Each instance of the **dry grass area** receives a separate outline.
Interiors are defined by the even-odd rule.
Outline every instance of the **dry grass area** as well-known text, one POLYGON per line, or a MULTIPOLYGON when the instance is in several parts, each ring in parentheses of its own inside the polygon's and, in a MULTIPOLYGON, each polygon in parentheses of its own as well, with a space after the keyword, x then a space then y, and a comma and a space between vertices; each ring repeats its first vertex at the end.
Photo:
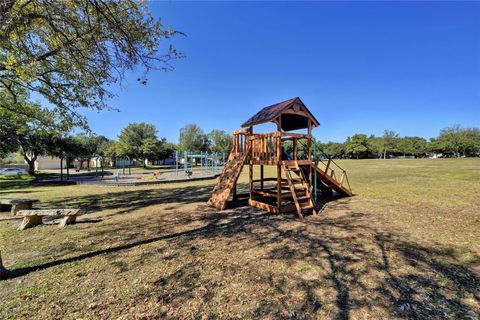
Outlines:
MULTIPOLYGON (((293 215, 271 215, 241 204, 221 212, 204 205, 213 187, 213 181, 138 187, 68 186, 36 186, 27 184, 0 183, 0 197, 20 196, 40 199, 43 207, 83 207, 89 212, 76 224, 60 230, 56 225, 45 225, 22 231, 15 230, 21 221, 4 213, 0 219, 0 245, 5 265, 9 270, 8 279, 0 281, 0 319, 113 319, 208 318, 381 319, 403 318, 424 319, 479 319, 480 310, 480 159, 433 160, 373 160, 343 161, 356 196, 352 198, 327 199, 319 216, 299 220, 293 215)), ((247 181, 244 172, 240 182, 247 181)))

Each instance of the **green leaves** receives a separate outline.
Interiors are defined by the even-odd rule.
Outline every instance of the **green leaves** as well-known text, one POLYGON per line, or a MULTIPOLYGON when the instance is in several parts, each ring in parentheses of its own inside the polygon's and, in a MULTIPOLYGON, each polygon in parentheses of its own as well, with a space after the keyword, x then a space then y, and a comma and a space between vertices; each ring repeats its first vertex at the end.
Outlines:
POLYGON ((115 153, 115 156, 127 156, 131 158, 154 160, 160 160, 169 157, 174 151, 174 145, 167 143, 165 139, 158 140, 157 135, 157 131, 154 125, 141 122, 139 123, 131 123, 120 132, 118 141, 114 146, 110 145, 107 151, 109 153, 115 153))
POLYGON ((476 156, 480 155, 480 128, 463 128, 458 125, 442 129, 438 138, 433 138, 428 141, 421 137, 401 137, 393 131, 389 130, 385 130, 384 134, 380 137, 372 135, 368 137, 363 134, 356 134, 349 138, 343 143, 327 142, 329 143, 318 143, 318 149, 323 153, 331 157, 347 157, 358 158, 386 156, 390 155, 397 156, 402 156, 406 155, 418 157, 422 157, 431 154, 443 154, 447 156, 476 156))
POLYGON ((419 137, 405 137, 398 140, 397 147, 398 152, 405 154, 417 156, 424 154, 427 152, 427 143, 426 139, 419 137))
POLYGON ((362 157, 366 157, 367 155, 368 147, 367 136, 364 134, 356 134, 351 137, 352 138, 349 137, 345 143, 345 152, 356 158, 362 157))
POLYGON ((121 131, 117 145, 117 154, 123 156, 128 156, 134 158, 145 158, 145 154, 151 155, 155 148, 155 146, 158 141, 157 136, 156 138, 157 131, 154 125, 142 122, 138 123, 131 123, 121 131))
POLYGON ((16 134, 16 130, 15 126, 12 126, 13 119, 12 115, 11 115, 4 111, 0 110, 0 158, 6 157, 8 153, 18 151, 19 143, 16 134))
POLYGON ((317 143, 317 146, 319 150, 319 152, 333 158, 342 156, 344 152, 344 147, 342 143, 338 143, 329 141, 331 142, 324 143, 326 144, 317 143))
POLYGON ((209 147, 209 141, 208 137, 204 132, 198 125, 194 124, 189 124, 180 129, 180 147, 182 151, 198 152, 203 151, 207 151, 209 147))
POLYGON ((225 131, 221 130, 212 130, 208 135, 209 143, 211 152, 228 153, 231 151, 233 144, 232 140, 232 136, 226 133, 225 131))
POLYGON ((446 153, 452 153, 457 156, 464 155, 475 155, 480 153, 480 128, 463 128, 459 125, 454 125, 454 126, 442 129, 440 135, 436 141, 437 144, 436 147, 446 153))
POLYGON ((145 2, 138 2, 131 0, 116 1, 112 0, 68 1, 32 0, 28 1, 12 0, 0 7, 0 107, 34 118, 34 115, 14 103, 22 93, 28 99, 35 93, 44 97, 51 105, 56 118, 87 128, 87 121, 75 110, 79 108, 88 108, 96 110, 110 109, 107 101, 115 95, 107 89, 109 85, 122 82, 126 72, 138 66, 143 69, 142 80, 149 70, 170 70, 169 61, 184 56, 166 43, 163 45, 164 40, 178 33, 161 25, 157 20, 152 17, 145 2))

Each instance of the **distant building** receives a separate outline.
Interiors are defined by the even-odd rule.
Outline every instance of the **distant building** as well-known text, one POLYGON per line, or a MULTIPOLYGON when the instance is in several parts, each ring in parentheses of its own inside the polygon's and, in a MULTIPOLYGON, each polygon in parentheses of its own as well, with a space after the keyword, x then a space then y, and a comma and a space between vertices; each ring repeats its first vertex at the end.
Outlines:
MULTIPOLYGON (((36 161, 35 162, 35 170, 51 170, 60 169, 61 165, 60 160, 61 159, 57 157, 45 156, 38 156, 36 161)), ((66 168, 66 161, 64 158, 63 163, 63 167, 66 168)))

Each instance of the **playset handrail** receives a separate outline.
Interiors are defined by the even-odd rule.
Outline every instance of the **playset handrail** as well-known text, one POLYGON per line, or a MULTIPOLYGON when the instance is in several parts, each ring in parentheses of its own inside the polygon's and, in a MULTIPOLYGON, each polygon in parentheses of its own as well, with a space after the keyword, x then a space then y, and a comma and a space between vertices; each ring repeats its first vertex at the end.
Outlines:
POLYGON ((326 175, 330 176, 330 177, 338 182, 339 182, 340 186, 343 186, 343 182, 346 181, 346 185, 347 185, 350 192, 351 192, 351 188, 346 170, 343 168, 336 162, 331 158, 325 155, 324 155, 327 159, 326 164, 325 161, 318 157, 315 159, 318 161, 317 166, 317 168, 319 163, 322 163, 325 167, 324 169, 320 168, 324 171, 326 175), (332 164, 340 171, 342 172, 340 179, 338 179, 333 168, 332 170, 332 164))
MULTIPOLYGON (((349 191, 351 192, 351 188, 346 170, 331 158, 324 154, 318 151, 317 150, 317 154, 313 156, 313 161, 318 161, 316 165, 318 167, 325 172, 325 174, 329 176, 333 179, 338 182, 341 187, 345 186, 343 185, 344 181, 345 181, 349 191), (337 177, 334 169, 330 168, 332 164, 342 173, 339 180, 337 177), (326 162, 319 157, 319 153, 320 154, 326 158, 327 158, 327 162, 326 162), (324 169, 320 168, 317 164, 322 163, 325 167, 324 169)), ((305 146, 305 144, 299 140, 298 142, 301 144, 305 146)))

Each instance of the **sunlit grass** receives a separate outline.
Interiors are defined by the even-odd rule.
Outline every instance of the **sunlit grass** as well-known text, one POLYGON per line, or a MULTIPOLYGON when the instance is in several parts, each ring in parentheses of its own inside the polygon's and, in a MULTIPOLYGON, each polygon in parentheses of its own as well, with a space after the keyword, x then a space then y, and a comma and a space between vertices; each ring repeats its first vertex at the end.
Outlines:
MULTIPOLYGON (((0 179, 0 197, 20 197, 40 199, 39 207, 81 207, 89 212, 76 224, 60 230, 56 225, 44 225, 22 231, 15 230, 21 221, 4 213, 0 221, 0 248, 6 267, 18 274, 11 279, 0 281, 0 318, 84 318, 93 319, 116 318, 263 318, 409 318, 462 318, 480 312, 477 295, 480 280, 473 270, 479 265, 480 243, 480 159, 420 159, 416 160, 346 160, 338 162, 347 169, 355 197, 338 199, 327 203, 319 216, 299 220, 293 215, 270 215, 246 206, 220 212, 205 205, 215 180, 132 187, 78 185, 56 186, 32 184, 27 176, 17 179, 0 179), (406 313, 400 308, 407 302, 416 307, 406 313)), ((243 191, 248 181, 248 168, 245 168, 239 182, 243 191)), ((268 167, 265 176, 275 176, 276 167, 268 167)))

